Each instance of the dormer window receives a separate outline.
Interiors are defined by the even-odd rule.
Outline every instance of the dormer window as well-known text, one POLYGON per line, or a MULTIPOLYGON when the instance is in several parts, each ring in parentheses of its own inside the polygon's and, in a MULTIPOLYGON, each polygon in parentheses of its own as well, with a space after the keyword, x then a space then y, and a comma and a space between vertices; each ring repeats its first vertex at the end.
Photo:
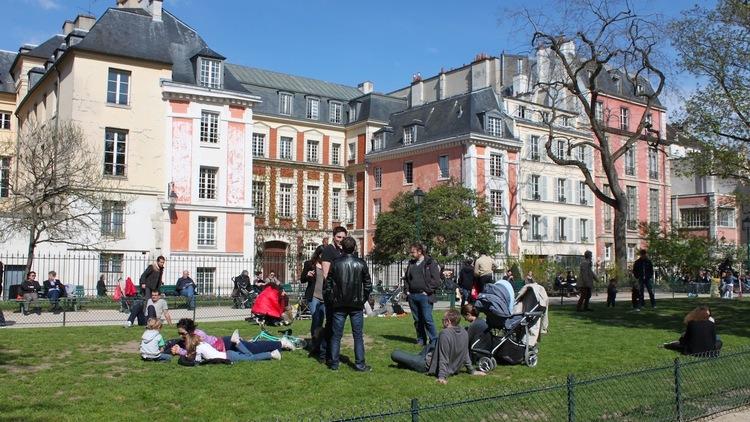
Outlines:
POLYGON ((343 107, 342 103, 338 102, 330 102, 329 107, 329 120, 331 123, 340 124, 342 123, 342 113, 343 107))
POLYGON ((209 88, 221 88, 222 84, 221 83, 221 66, 222 62, 218 60, 201 57, 199 59, 199 76, 198 80, 200 85, 209 88))
POLYGON ((410 125, 412 126, 405 127, 404 130, 403 137, 403 141, 404 145, 408 145, 413 143, 416 141, 417 135, 417 126, 415 125, 410 125))
POLYGON ((383 149, 385 146, 385 135, 382 131, 381 133, 377 133, 374 135, 373 144, 373 150, 377 151, 383 149))
POLYGON ((502 122, 500 118, 496 117, 492 117, 488 116, 486 122, 486 131, 488 135, 498 137, 502 136, 502 122))
POLYGON ((291 115, 292 113, 293 95, 289 93, 281 92, 279 95, 279 114, 286 115, 291 115))

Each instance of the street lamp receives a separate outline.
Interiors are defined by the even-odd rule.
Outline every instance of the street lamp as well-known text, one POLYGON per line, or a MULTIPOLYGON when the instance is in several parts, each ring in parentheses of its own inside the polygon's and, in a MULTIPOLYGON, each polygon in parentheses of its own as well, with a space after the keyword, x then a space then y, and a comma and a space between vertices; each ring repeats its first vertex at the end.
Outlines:
MULTIPOLYGON (((742 226, 745 230, 747 250, 746 263, 746 272, 744 273, 750 272, 750 214, 742 220, 742 226)), ((740 283, 740 295, 742 291, 742 283, 740 283)))
POLYGON ((265 237, 260 233, 256 235, 255 246, 256 246, 255 263, 256 271, 262 271, 262 264, 261 260, 263 253, 265 242, 265 237))
POLYGON ((421 207, 423 202, 426 195, 424 191, 423 192, 419 187, 413 192, 413 196, 414 202, 416 206, 416 240, 421 242, 421 207))

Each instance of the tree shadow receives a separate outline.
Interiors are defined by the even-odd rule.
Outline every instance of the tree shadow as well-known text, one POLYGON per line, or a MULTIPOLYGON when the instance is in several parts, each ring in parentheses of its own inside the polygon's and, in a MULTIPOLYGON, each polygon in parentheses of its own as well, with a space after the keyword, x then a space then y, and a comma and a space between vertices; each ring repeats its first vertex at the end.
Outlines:
POLYGON ((381 336, 386 339, 386 340, 405 343, 411 344, 415 344, 415 339, 411 337, 401 335, 396 335, 386 334, 381 336))

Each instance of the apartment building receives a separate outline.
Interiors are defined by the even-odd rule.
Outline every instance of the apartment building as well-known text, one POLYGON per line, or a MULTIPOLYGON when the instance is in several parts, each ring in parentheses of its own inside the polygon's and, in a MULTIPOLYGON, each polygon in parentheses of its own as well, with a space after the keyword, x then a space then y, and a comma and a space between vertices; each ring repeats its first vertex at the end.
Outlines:
POLYGON ((11 174, 11 162, 17 122, 14 115, 16 104, 15 86, 10 71, 11 66, 16 57, 16 53, 0 50, 0 201, 6 200, 9 196, 9 185, 11 174))

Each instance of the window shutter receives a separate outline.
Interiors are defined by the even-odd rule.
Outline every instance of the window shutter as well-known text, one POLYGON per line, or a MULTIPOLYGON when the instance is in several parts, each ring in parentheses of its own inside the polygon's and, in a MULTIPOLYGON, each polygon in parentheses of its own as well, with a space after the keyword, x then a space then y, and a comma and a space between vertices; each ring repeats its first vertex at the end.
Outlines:
POLYGON ((529 135, 526 140, 525 145, 525 150, 524 159, 528 159, 527 160, 531 158, 532 144, 532 137, 529 135))
POLYGON ((547 191, 547 177, 545 176, 541 176, 539 177, 539 181, 540 189, 539 187, 540 195, 540 199, 544 201, 548 200, 547 191))
POLYGON ((559 184, 560 179, 559 178, 555 178, 553 179, 554 189, 554 196, 553 200, 556 202, 559 200, 561 192, 560 191, 560 182, 559 184))
POLYGON ((576 219, 568 218, 566 221, 565 231, 566 241, 570 242, 574 242, 575 241, 574 237, 573 237, 575 233, 574 226, 577 221, 576 219))
POLYGON ((579 198, 580 195, 579 190, 580 188, 578 182, 577 180, 574 185, 576 187, 570 191, 570 197, 569 202, 573 203, 574 204, 578 204, 580 203, 579 198))
POLYGON ((587 241, 590 242, 593 240, 593 223, 591 220, 587 220, 586 223, 586 232, 588 239, 587 241))
POLYGON ((531 200, 533 197, 533 192, 532 179, 531 175, 530 175, 526 177, 526 198, 524 199, 531 200))
POLYGON ((542 240, 547 240, 548 238, 548 227, 547 218, 548 217, 544 216, 540 218, 540 233, 542 240))
POLYGON ((571 179, 567 179, 565 183, 566 202, 569 203, 574 203, 573 183, 571 179))
POLYGON ((554 230, 553 239, 555 241, 560 241, 560 239, 561 231, 562 227, 560 227, 560 220, 559 218, 555 218, 554 230))

